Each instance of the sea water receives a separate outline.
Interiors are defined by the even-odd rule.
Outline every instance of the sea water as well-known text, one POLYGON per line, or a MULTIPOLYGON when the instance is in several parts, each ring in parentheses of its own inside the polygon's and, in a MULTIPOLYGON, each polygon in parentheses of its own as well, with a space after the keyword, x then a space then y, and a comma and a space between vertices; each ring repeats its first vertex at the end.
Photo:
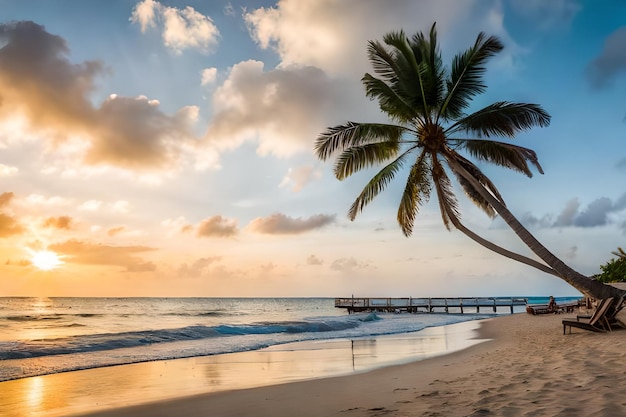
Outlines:
MULTIPOLYGON (((349 339, 356 340, 376 336, 413 332, 431 327, 491 317, 495 314, 416 314, 370 313, 348 314, 345 310, 334 307, 334 299, 328 298, 26 298, 0 298, 0 381, 81 369, 149 361, 192 357, 249 351, 291 342, 328 339, 349 339)), ((533 299, 532 303, 547 302, 547 297, 533 299)))

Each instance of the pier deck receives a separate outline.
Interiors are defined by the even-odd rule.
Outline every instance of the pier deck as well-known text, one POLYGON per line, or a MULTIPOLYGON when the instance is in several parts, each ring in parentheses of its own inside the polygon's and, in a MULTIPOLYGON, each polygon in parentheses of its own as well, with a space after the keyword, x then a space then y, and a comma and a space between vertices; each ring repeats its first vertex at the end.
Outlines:
POLYGON ((424 312, 428 313, 441 312, 449 313, 452 312, 459 312, 462 314, 469 308, 480 314, 480 308, 487 308, 497 313, 497 307, 508 307, 512 315, 515 306, 524 306, 528 303, 526 298, 499 297, 448 298, 357 298, 335 298, 335 308, 343 308, 347 309, 348 313, 369 311, 374 312, 402 312, 417 313, 424 312))

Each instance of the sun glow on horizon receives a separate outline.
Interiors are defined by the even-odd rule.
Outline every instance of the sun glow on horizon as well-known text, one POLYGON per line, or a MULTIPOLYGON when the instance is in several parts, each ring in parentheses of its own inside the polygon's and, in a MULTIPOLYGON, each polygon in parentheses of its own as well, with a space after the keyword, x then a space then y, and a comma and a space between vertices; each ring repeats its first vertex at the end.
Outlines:
POLYGON ((59 255, 54 252, 47 250, 39 250, 37 251, 33 251, 30 260, 33 266, 41 270, 48 271, 59 267, 64 263, 59 255))

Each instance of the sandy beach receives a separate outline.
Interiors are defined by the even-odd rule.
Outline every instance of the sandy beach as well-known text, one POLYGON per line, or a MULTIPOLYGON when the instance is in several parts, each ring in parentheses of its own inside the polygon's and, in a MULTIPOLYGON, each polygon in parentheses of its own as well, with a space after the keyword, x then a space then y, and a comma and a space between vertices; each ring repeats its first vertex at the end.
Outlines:
MULTIPOLYGON (((369 417, 376 416, 558 416, 626 416, 626 331, 597 334, 574 328, 571 334, 563 335, 561 319, 572 318, 574 314, 532 316, 525 314, 514 314, 480 322, 476 337, 489 340, 453 353, 404 364, 344 376, 285 383, 246 389, 235 389, 183 397, 176 380, 170 380, 175 398, 151 403, 92 412, 89 407, 90 387, 85 387, 85 402, 70 415, 111 416, 177 416, 200 415, 223 416, 270 416, 274 417, 311 416, 369 417)), ((101 382, 113 374, 135 376, 147 364, 138 364, 87 371, 101 382)), ((55 386, 60 390, 76 376, 77 371, 56 375, 55 386)), ((328 361, 334 356, 331 349, 324 349, 318 353, 328 355, 328 361)), ((297 356, 285 361, 291 364, 297 356)), ((151 378, 160 378, 156 372, 151 378)), ((115 392, 114 386, 108 390, 115 392)))

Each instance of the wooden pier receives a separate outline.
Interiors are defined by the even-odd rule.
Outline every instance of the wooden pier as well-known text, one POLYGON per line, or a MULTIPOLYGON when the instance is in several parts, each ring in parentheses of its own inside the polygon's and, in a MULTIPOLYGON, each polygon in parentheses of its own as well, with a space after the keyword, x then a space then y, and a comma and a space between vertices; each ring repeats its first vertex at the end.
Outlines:
POLYGON ((495 313, 498 307, 508 307, 512 315, 516 306, 526 306, 527 302, 527 298, 497 297, 454 298, 358 298, 350 297, 352 298, 335 298, 335 308, 345 308, 350 314, 354 312, 392 312, 396 313, 403 312, 413 313, 458 312, 462 314, 469 308, 479 314, 481 308, 487 308, 491 310, 495 313))

